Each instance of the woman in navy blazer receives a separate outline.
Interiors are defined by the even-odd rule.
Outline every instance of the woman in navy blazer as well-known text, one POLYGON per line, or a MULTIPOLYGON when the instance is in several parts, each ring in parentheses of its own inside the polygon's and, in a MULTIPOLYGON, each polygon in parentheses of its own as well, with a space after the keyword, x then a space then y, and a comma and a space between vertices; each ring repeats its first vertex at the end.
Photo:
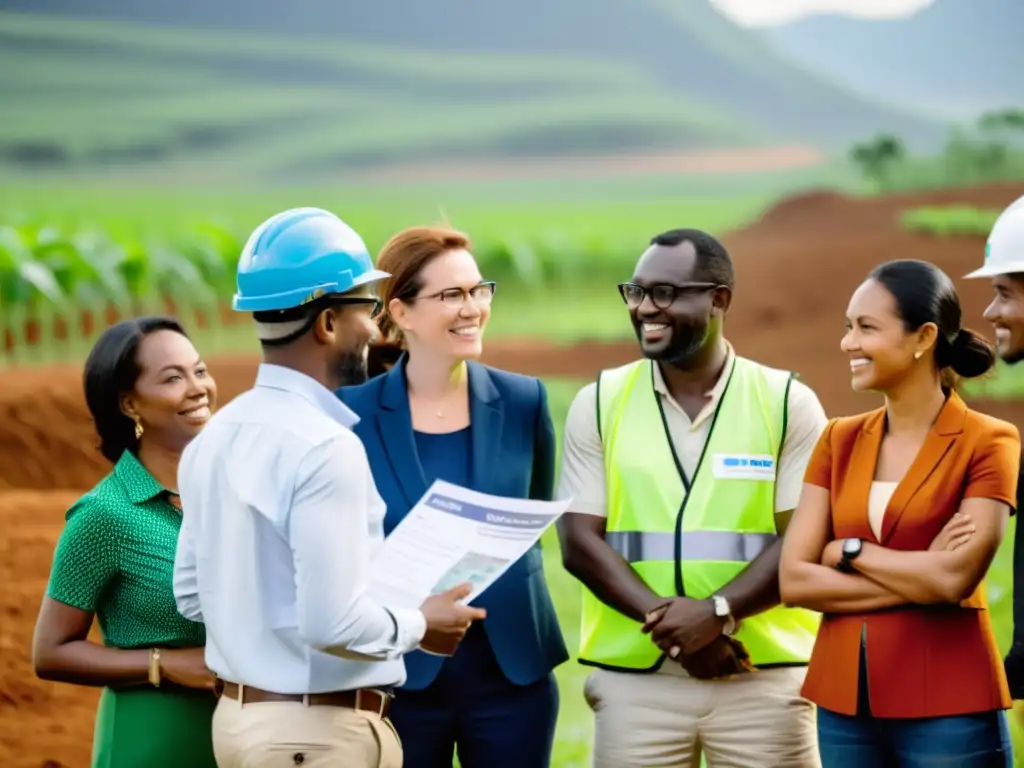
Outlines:
MULTIPOLYGON (((417 226, 394 235, 378 257, 378 268, 391 274, 381 287, 384 306, 380 319, 383 341, 405 349, 388 372, 337 393, 361 418, 355 429, 366 449, 376 484, 386 503, 385 534, 389 534, 437 479, 498 496, 551 500, 554 486, 555 439, 544 386, 538 379, 491 368, 478 363, 495 284, 483 280, 464 234, 446 228, 417 226)), ((552 670, 569 657, 545 581, 539 544, 511 567, 475 604, 488 610, 486 619, 474 623, 452 658, 416 652, 406 656, 407 681, 397 693, 390 715, 403 743, 406 768, 450 768, 456 748, 462 768, 548 768, 560 698, 552 670)))

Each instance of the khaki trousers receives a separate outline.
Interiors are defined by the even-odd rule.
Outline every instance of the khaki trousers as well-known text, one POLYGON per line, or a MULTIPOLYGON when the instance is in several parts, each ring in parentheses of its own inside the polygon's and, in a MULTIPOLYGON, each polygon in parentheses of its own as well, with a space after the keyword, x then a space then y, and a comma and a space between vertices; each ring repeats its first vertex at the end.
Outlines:
POLYGON ((372 712, 329 706, 306 706, 299 702, 265 702, 244 704, 227 697, 221 697, 214 714, 212 728, 214 755, 219 768, 293 768, 298 765, 308 768, 402 768, 403 752, 397 733, 389 721, 372 712))
POLYGON ((711 681, 690 678, 679 666, 678 672, 627 673, 596 669, 587 679, 583 693, 595 714, 594 768, 698 768, 702 751, 708 768, 821 768, 818 750, 815 706, 799 694, 806 667, 773 668, 711 681))

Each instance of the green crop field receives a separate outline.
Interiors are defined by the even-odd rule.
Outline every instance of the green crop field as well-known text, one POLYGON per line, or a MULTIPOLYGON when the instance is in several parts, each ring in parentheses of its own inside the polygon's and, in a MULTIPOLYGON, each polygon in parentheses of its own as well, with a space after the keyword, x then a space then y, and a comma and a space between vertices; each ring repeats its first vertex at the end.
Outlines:
POLYGON ((719 233, 751 221, 771 200, 767 197, 689 199, 645 198, 554 203, 509 200, 499 206, 460 195, 443 204, 384 196, 328 191, 274 192, 258 195, 217 192, 177 198, 164 192, 116 191, 81 195, 30 189, 0 193, 0 336, 10 361, 37 362, 80 358, 99 327, 95 319, 112 307, 125 314, 166 308, 168 299, 187 323, 203 331, 207 350, 254 349, 249 328, 218 322, 234 288, 234 270, 241 247, 252 228, 270 214, 289 206, 318 205, 339 213, 362 234, 374 254, 389 235, 406 225, 446 221, 472 235, 475 253, 486 276, 499 281, 498 306, 490 331, 494 336, 553 337, 564 340, 622 335, 629 332, 622 321, 614 283, 626 277, 652 234, 674 226, 693 225, 719 233))

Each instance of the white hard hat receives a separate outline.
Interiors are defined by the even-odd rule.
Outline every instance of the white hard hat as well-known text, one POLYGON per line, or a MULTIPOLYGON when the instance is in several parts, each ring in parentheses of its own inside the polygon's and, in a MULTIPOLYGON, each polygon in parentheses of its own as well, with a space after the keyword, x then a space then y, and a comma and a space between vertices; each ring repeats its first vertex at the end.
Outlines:
POLYGON ((1024 273, 1024 195, 1003 211, 995 222, 987 240, 985 252, 985 262, 982 267, 966 275, 965 278, 976 278, 1017 273, 1024 273))

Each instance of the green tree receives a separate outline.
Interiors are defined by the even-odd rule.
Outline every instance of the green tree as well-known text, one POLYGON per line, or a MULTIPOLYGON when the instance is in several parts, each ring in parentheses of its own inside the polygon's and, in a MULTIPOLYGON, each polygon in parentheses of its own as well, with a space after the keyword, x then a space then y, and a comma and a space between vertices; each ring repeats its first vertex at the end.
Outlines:
POLYGON ((906 157, 906 151, 902 142, 897 136, 890 134, 879 134, 870 140, 856 144, 851 149, 850 155, 853 161, 859 165, 864 176, 875 183, 881 190, 888 190, 892 184, 892 176, 894 167, 906 157))

